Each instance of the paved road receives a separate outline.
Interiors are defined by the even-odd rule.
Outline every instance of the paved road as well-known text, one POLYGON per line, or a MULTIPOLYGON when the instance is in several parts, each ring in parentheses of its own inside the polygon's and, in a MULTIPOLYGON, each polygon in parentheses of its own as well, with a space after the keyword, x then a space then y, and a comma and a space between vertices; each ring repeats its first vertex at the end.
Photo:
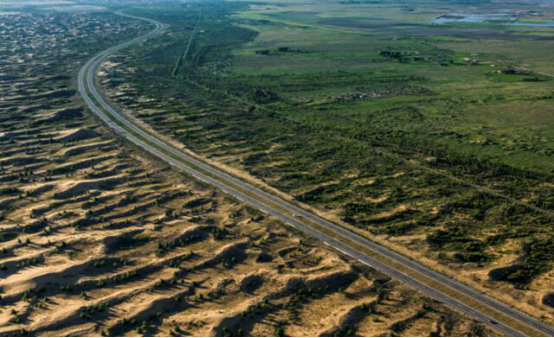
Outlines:
POLYGON ((554 329, 529 316, 485 295, 478 291, 453 280, 393 251, 366 239, 324 219, 228 174, 174 148, 136 126, 111 107, 98 92, 94 82, 94 74, 101 62, 111 55, 129 46, 160 34, 164 28, 162 24, 154 20, 136 17, 119 13, 124 16, 149 22, 156 27, 151 32, 129 41, 103 51, 88 61, 79 72, 78 79, 79 90, 89 108, 102 120, 117 133, 136 145, 173 166, 257 208, 322 241, 326 244, 370 266, 420 290, 434 298, 459 310, 475 318, 509 336, 523 336, 523 333, 513 328, 513 323, 518 321, 549 336, 554 336, 554 329), (410 269, 467 297, 486 305, 510 318, 506 321, 500 322, 448 295, 431 287, 423 282, 405 274, 401 271, 382 262, 336 239, 341 236, 402 265, 406 270, 410 269), (338 235, 331 237, 310 226, 309 221, 338 235))

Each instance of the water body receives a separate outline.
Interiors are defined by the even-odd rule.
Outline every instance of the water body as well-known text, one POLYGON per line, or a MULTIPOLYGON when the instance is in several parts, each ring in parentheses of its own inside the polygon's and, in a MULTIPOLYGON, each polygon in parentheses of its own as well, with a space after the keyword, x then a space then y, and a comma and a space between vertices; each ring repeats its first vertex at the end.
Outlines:
POLYGON ((483 23, 489 21, 503 21, 514 22, 518 19, 514 17, 507 14, 458 14, 454 13, 452 14, 444 15, 433 20, 432 19, 432 23, 483 23))
POLYGON ((56 6, 48 7, 45 9, 63 12, 92 12, 103 11, 108 10, 104 7, 92 5, 73 5, 69 6, 56 6))
POLYGON ((508 14, 459 14, 455 13, 441 16, 431 21, 431 22, 436 24, 449 23, 481 23, 490 22, 503 23, 507 25, 519 26, 538 27, 554 27, 554 22, 536 23, 526 23, 518 22, 518 18, 508 14))
POLYGON ((554 22, 540 23, 524 23, 516 22, 511 24, 511 25, 516 26, 521 26, 538 27, 554 27, 554 22))

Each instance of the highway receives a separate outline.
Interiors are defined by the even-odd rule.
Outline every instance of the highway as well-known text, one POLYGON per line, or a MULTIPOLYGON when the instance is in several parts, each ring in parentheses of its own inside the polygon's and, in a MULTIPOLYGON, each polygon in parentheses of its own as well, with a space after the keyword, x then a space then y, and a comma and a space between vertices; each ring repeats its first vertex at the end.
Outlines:
POLYGON ((78 77, 78 89, 89 109, 118 134, 149 153, 192 176, 217 188, 281 220, 289 225, 302 231, 349 256, 415 288, 440 301, 482 322, 507 336, 520 336, 541 334, 554 337, 554 329, 536 319, 529 316, 472 288, 434 271, 402 255, 358 235, 259 188, 235 177, 171 146, 135 125, 110 106, 98 91, 95 84, 95 73, 100 64, 111 55, 127 47, 158 35, 164 31, 164 25, 154 20, 118 13, 123 16, 148 22, 154 26, 153 30, 143 35, 108 49, 91 58, 80 70, 78 77), (424 276, 419 279, 413 275, 424 276), (439 284, 441 290, 436 289, 439 284))

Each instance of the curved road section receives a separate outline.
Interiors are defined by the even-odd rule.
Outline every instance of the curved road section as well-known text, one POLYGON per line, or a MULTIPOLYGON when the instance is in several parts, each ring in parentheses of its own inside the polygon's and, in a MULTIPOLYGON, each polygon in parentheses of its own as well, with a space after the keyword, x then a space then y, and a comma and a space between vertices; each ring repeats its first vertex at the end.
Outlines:
MULTIPOLYGON (((91 111, 117 133, 139 147, 171 165, 275 217, 355 259, 395 278, 464 313, 490 326, 508 336, 535 336, 539 335, 554 336, 554 329, 536 319, 525 314, 478 291, 430 269, 402 255, 347 230, 297 206, 250 184, 236 178, 225 172, 182 152, 143 130, 128 120, 107 103, 97 90, 94 80, 96 70, 102 61, 120 50, 158 35, 164 30, 164 25, 154 20, 118 13, 123 16, 148 22, 154 26, 153 30, 141 36, 108 49, 91 58, 81 69, 78 75, 78 90, 91 111)), ((190 39, 195 38, 192 33, 190 39)))

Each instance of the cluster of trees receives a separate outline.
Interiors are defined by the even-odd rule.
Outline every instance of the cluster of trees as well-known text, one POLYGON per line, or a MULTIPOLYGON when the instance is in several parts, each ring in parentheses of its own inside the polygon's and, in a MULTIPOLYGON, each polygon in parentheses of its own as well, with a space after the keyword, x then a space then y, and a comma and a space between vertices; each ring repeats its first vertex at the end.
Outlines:
POLYGON ((538 240, 525 246, 525 253, 520 263, 515 264, 507 267, 492 270, 489 274, 492 279, 506 281, 514 284, 519 287, 524 288, 533 280, 544 273, 551 270, 554 262, 554 238, 550 238, 545 240, 538 240))

